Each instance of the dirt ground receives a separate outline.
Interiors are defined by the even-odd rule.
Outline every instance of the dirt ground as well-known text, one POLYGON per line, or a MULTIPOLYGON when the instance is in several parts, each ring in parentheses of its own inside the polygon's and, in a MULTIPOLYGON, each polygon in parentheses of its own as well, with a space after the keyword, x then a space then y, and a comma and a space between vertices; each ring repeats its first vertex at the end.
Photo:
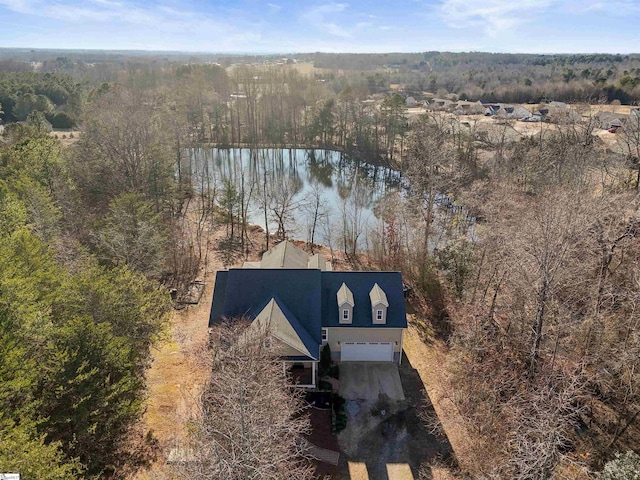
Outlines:
MULTIPOLYGON (((166 460, 172 449, 184 444, 186 437, 185 422, 194 412, 197 407, 197 401, 205 383, 209 366, 206 357, 206 346, 208 339, 208 323, 216 271, 225 268, 241 266, 246 257, 238 249, 230 250, 224 241, 225 235, 224 227, 218 227, 209 232, 207 260, 203 266, 199 279, 205 281, 205 288, 199 304, 186 306, 183 310, 174 310, 170 324, 163 340, 153 349, 153 362, 147 374, 148 398, 143 421, 146 428, 156 438, 158 446, 157 458, 149 470, 139 472, 132 478, 136 480, 167 479, 174 478, 170 468, 166 465, 166 460)), ((257 260, 260 247, 260 231, 253 228, 251 235, 255 241, 253 248, 249 248, 249 260, 257 260)))
POLYGON ((446 345, 441 340, 433 339, 426 343, 422 340, 421 335, 411 319, 409 328, 405 333, 403 342, 404 352, 408 361, 418 374, 431 401, 441 427, 449 442, 455 455, 458 467, 463 471, 472 464, 471 438, 464 425, 450 395, 446 377, 443 367, 446 362, 446 345))
POLYGON ((62 146, 67 147, 77 142, 81 134, 81 132, 77 130, 71 131, 53 131, 48 134, 52 137, 59 139, 62 146))

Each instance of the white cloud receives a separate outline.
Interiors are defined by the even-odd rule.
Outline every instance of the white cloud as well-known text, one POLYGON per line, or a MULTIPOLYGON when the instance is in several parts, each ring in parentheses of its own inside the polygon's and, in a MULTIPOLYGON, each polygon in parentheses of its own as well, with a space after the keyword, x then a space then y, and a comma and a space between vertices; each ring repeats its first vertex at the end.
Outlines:
POLYGON ((346 28, 341 26, 336 23, 327 20, 328 16, 333 18, 347 9, 349 5, 345 3, 329 3, 327 4, 319 5, 312 8, 306 12, 301 16, 302 21, 306 22, 315 28, 332 35, 344 38, 349 38, 352 36, 350 31, 346 28))
POLYGON ((90 0, 93 2, 97 4, 103 5, 111 7, 119 7, 123 6, 123 2, 118 1, 106 0, 90 0))
POLYGON ((0 0, 0 6, 3 6, 8 9, 15 12, 20 13, 24 13, 28 14, 33 12, 29 0, 0 0))
POLYGON ((440 16, 447 25, 453 28, 484 27, 485 33, 494 34, 500 31, 509 29, 533 19, 536 15, 552 6, 557 0, 444 0, 440 8, 440 16))
POLYGON ((279 12, 282 8, 282 7, 283 6, 272 3, 267 3, 267 5, 269 9, 269 13, 274 14, 279 12))
POLYGON ((246 21, 231 22, 218 20, 210 14, 181 7, 181 3, 173 2, 171 7, 134 3, 127 0, 93 0, 89 1, 75 0, 59 0, 54 3, 47 0, 0 0, 0 8, 4 7, 14 12, 33 17, 38 17, 66 22, 70 27, 83 29, 90 24, 100 24, 103 31, 131 33, 113 40, 114 45, 123 40, 129 45, 142 48, 176 50, 198 50, 239 51, 253 48, 264 40, 261 34, 250 27, 246 21))
POLYGON ((585 0, 587 1, 573 2, 569 3, 567 6, 570 11, 577 13, 600 12, 619 16, 622 15, 626 15, 640 12, 640 4, 635 0, 613 0, 608 2, 597 0, 585 0))

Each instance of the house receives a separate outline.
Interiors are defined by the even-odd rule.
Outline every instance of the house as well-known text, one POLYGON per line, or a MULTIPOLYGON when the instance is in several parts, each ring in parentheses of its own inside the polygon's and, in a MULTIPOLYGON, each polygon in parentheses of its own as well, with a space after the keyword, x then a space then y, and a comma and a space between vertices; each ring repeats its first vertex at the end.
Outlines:
POLYGON ((483 104, 483 108, 484 106, 486 108, 484 114, 486 116, 493 116, 497 115, 501 108, 501 105, 497 104, 483 104))
POLYGON ((251 323, 248 329, 262 329, 268 332, 269 345, 281 358, 287 368, 297 372, 300 387, 315 388, 320 351, 325 345, 329 345, 333 361, 372 361, 401 363, 403 330, 407 327, 402 278, 400 272, 370 272, 334 271, 329 268, 330 264, 319 256, 308 257, 306 253, 289 242, 283 242, 265 253, 261 261, 241 268, 217 272, 209 323, 211 327, 227 318, 246 317, 251 323))
POLYGON ((418 105, 418 103, 414 97, 410 96, 406 98, 406 107, 411 108, 417 107, 418 105))
POLYGON ((623 123, 630 117, 623 114, 618 114, 611 112, 605 112, 597 112, 595 116, 595 124, 600 128, 607 130, 612 129, 616 129, 623 126, 623 123))
POLYGON ((457 101, 454 108, 454 113, 458 115, 479 115, 484 114, 486 110, 482 103, 478 101, 479 102, 461 101, 457 101))
POLYGON ((264 253, 260 262, 244 262, 243 268, 281 268, 300 269, 313 268, 323 270, 332 270, 331 263, 326 261, 323 256, 316 254, 309 257, 305 251, 295 246, 292 242, 285 241, 278 244, 264 253))
POLYGON ((453 103, 451 100, 438 98, 433 98, 425 107, 429 110, 434 110, 438 111, 447 110, 453 103))
POLYGON ((520 119, 527 118, 531 116, 531 112, 527 109, 519 105, 514 105, 504 104, 506 105, 501 105, 501 109, 498 110, 496 114, 497 117, 505 119, 520 119))
POLYGON ((538 115, 541 116, 542 120, 546 122, 558 124, 572 124, 581 121, 582 117, 580 113, 563 102, 553 101, 545 103, 540 103, 536 110, 534 106, 534 115, 538 115))

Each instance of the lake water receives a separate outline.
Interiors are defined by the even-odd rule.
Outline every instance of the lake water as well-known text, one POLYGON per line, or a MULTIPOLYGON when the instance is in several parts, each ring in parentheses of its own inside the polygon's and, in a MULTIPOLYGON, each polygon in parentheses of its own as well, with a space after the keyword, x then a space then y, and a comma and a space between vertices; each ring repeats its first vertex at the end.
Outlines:
MULTIPOLYGON (((192 167, 214 179, 222 186, 226 181, 251 194, 248 218, 249 222, 265 227, 264 205, 269 203, 267 219, 270 232, 276 233, 278 223, 273 210, 278 208, 282 199, 292 190, 291 213, 285 221, 288 238, 309 240, 315 201, 319 199, 320 209, 323 214, 319 220, 314 239, 316 243, 328 244, 332 239, 334 248, 340 248, 338 241, 344 231, 365 230, 374 224, 374 205, 387 191, 400 189, 400 173, 388 168, 368 164, 341 152, 325 150, 290 149, 211 149, 192 149, 190 159, 192 167)), ((356 231, 353 236, 359 248, 363 247, 364 235, 358 236, 356 231)))

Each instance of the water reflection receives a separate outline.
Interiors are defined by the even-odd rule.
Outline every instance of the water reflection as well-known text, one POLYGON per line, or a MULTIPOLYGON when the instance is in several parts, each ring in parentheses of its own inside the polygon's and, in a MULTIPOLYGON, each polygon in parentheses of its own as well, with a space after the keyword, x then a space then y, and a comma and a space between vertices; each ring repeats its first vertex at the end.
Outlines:
POLYGON ((362 246, 365 230, 373 223, 375 203, 389 190, 397 190, 400 185, 399 173, 390 169, 368 164, 344 153, 326 150, 284 149, 213 149, 192 149, 189 161, 192 174, 198 172, 212 182, 231 184, 248 199, 247 203, 248 221, 263 227, 267 224, 271 233, 285 229, 288 237, 309 240, 312 235, 317 243, 337 242, 334 237, 348 238, 352 245, 362 246))

